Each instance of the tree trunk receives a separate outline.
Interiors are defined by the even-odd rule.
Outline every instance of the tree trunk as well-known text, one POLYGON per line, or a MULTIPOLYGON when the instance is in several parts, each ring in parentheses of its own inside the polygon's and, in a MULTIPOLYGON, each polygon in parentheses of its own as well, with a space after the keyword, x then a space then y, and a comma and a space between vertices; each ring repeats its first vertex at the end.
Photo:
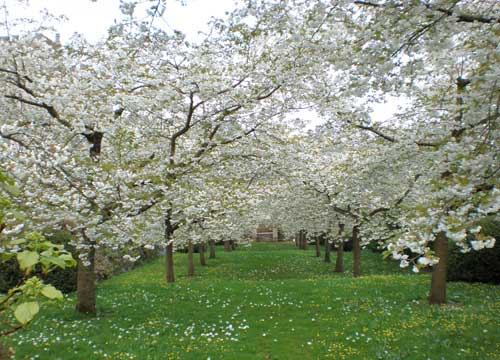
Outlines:
POLYGON ((215 247, 215 240, 211 240, 209 241, 210 251, 209 257, 210 259, 214 259, 216 258, 215 247))
POLYGON ((77 278, 77 296, 76 311, 80 313, 91 314, 96 314, 96 293, 95 260, 95 249, 92 243, 86 235, 84 230, 82 230, 82 236, 86 244, 90 244, 91 246, 87 253, 87 260, 90 264, 86 267, 81 259, 78 260, 77 278))
POLYGON ((194 247, 192 242, 190 241, 189 240, 188 247, 188 271, 187 275, 191 277, 194 276, 194 264, 193 257, 194 247))
POLYGON ((231 246, 229 241, 224 241, 224 251, 226 252, 230 252, 231 250, 231 246))
POLYGON ((175 282, 174 268, 173 253, 173 243, 171 239, 173 232, 173 227, 171 223, 171 209, 168 209, 165 218, 165 231, 166 253, 166 279, 167 283, 171 283, 175 282))
POLYGON ((339 273, 343 273, 344 271, 344 260, 343 262, 344 254, 344 243, 341 241, 336 244, 336 257, 335 272, 339 273))
POLYGON ((316 257, 320 257, 321 256, 320 245, 320 241, 319 236, 316 236, 315 240, 316 256, 316 257))
POLYGON ((436 236, 434 247, 435 253, 439 260, 438 264, 434 265, 431 282, 431 289, 429 297, 429 303, 432 304, 438 304, 438 305, 446 303, 446 287, 447 269, 448 247, 448 239, 444 232, 439 232, 436 236))
POLYGON ((166 279, 167 283, 171 283, 175 282, 174 268, 173 253, 173 243, 171 243, 166 246, 166 279))
POLYGON ((325 253, 324 262, 329 263, 331 262, 331 245, 329 240, 327 236, 325 239, 325 253))
POLYGON ((92 314, 96 314, 96 287, 95 283, 96 279, 94 269, 95 264, 94 261, 95 250, 93 249, 89 251, 87 259, 91 264, 89 266, 85 266, 81 260, 78 260, 77 279, 77 296, 76 311, 80 313, 92 314))
POLYGON ((234 240, 230 240, 231 247, 230 251, 232 251, 236 250, 236 242, 234 240))
POLYGON ((356 224, 353 228, 352 238, 353 242, 353 275, 354 277, 358 277, 362 275, 361 266, 361 248, 359 234, 359 228, 356 224))
POLYGON ((206 265, 205 252, 205 243, 201 243, 199 246, 199 254, 200 264, 201 266, 205 266, 206 265))
POLYGON ((303 230, 301 230, 299 234, 300 234, 300 249, 303 250, 307 250, 307 243, 306 232, 303 230))
POLYGON ((339 238, 336 244, 336 259, 335 272, 342 273, 344 272, 344 260, 343 262, 344 254, 344 243, 342 238, 342 234, 344 230, 344 224, 340 223, 339 222, 339 227, 338 238, 339 238))

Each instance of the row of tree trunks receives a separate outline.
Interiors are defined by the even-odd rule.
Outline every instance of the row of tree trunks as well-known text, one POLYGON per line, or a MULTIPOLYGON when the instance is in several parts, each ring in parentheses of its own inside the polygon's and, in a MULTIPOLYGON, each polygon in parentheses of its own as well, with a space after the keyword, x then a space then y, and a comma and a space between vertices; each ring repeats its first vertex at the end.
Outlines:
POLYGON ((307 250, 307 239, 306 232, 303 230, 302 230, 298 232, 296 239, 296 244, 300 250, 307 250))
MULTIPOLYGON (((439 262, 434 266, 432 274, 430 294, 428 300, 430 304, 435 304, 439 305, 447 303, 446 294, 447 282, 446 284, 447 274, 448 250, 448 238, 444 232, 441 232, 436 235, 434 246, 435 255, 439 258, 439 262)), ((359 234, 359 226, 355 225, 352 230, 353 252, 353 276, 358 277, 362 275, 361 260, 361 240, 359 234)), ((341 240, 336 243, 337 253, 335 272, 341 273, 344 271, 343 266, 343 250, 344 244, 341 240)), ((344 225, 339 223, 339 239, 344 231, 344 225)), ((325 245, 325 262, 329 262, 326 254, 328 247, 328 240, 325 245)))
MULTIPOLYGON (((446 278, 447 272, 448 240, 445 233, 441 232, 437 234, 435 242, 435 254, 439 258, 439 262, 433 269, 429 299, 429 304, 442 304, 446 303, 446 278)), ((77 311, 88 313, 95 313, 95 285, 90 287, 89 284, 95 284, 94 263, 95 250, 92 248, 89 252, 89 256, 88 261, 92 264, 85 268, 79 260, 78 279, 78 296, 77 311), (93 301, 80 301, 80 299, 94 299, 93 301)), ((359 234, 359 226, 355 225, 352 230, 353 252, 353 276, 358 277, 362 275, 361 262, 361 240, 359 234)), ((344 269, 344 242, 341 240, 336 242, 336 257, 335 272, 339 273, 343 273, 344 269)), ((194 276, 193 247, 191 241, 188 246, 188 276, 194 276)), ((304 250, 306 241, 305 232, 301 231, 298 237, 298 247, 304 250)), ((205 245, 201 244, 199 249, 200 257, 200 263, 202 266, 206 265, 205 256, 205 245)), ((229 252, 234 249, 234 242, 228 241, 224 241, 224 250, 229 252)), ((210 240, 210 257, 215 259, 215 242, 210 240)), ((321 257, 319 237, 315 239, 316 248, 316 256, 321 257)), ((344 229, 344 224, 339 224, 339 231, 338 235, 340 239, 344 229)), ((327 240, 325 244, 325 249, 330 249, 329 243, 327 240)), ((328 251, 325 251, 325 261, 329 262, 331 258, 326 259, 328 251)), ((173 267, 171 273, 173 277, 173 267)), ((167 282, 168 280, 168 270, 167 272, 167 282)))
MULTIPOLYGON (((195 273, 194 258, 194 245, 190 241, 188 244, 188 276, 192 277, 195 273)), ((202 266, 206 266, 205 251, 205 244, 199 244, 198 250, 199 252, 199 257, 200 265, 202 266)))

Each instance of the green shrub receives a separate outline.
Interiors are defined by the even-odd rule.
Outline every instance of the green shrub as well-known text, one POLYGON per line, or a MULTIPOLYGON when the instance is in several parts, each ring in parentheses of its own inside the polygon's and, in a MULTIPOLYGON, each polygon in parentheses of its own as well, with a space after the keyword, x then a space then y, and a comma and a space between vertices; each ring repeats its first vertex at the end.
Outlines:
POLYGON ((457 246, 452 245, 449 255, 448 275, 447 277, 449 281, 481 282, 488 283, 500 284, 500 219, 492 217, 483 218, 479 223, 483 229, 484 234, 495 237, 497 240, 494 247, 490 249, 484 249, 477 251, 472 251, 468 253, 461 253, 457 246))
POLYGON ((0 293, 6 293, 10 289, 17 286, 23 278, 23 275, 19 268, 16 258, 12 258, 8 260, 0 260, 0 293))
MULTIPOLYGON (((139 248, 136 255, 141 255, 139 260, 134 263, 124 260, 122 252, 106 249, 99 249, 96 253, 95 271, 97 280, 102 280, 107 279, 119 273, 128 271, 149 261, 158 257, 160 253, 158 250, 150 250, 139 248)), ((35 270, 33 274, 43 279, 45 283, 49 283, 64 293, 68 293, 76 291, 77 285, 77 267, 67 268, 63 269, 59 268, 55 268, 47 274, 43 274, 39 265, 35 270)), ((14 258, 9 260, 0 262, 0 292, 5 292, 19 283, 23 276, 20 270, 16 259, 14 258)), ((45 229, 44 234, 45 238, 55 244, 63 244, 68 251, 72 253, 73 258, 77 259, 78 255, 75 248, 69 244, 73 239, 71 232, 64 230, 45 229)))
MULTIPOLYGON (((38 265, 33 273, 35 275, 43 279, 45 283, 51 284, 62 292, 67 293, 72 292, 76 290, 76 267, 61 269, 63 268, 55 268, 47 274, 43 274, 40 265, 38 265)), ((0 262, 0 292, 5 292, 9 289, 18 285, 23 276, 16 259, 12 258, 8 260, 0 262)), ((74 258, 77 258, 73 248, 68 245, 72 238, 71 232, 60 230, 45 230, 44 235, 47 240, 55 244, 64 244, 66 249, 71 252, 74 258)))
MULTIPOLYGON (((43 278, 45 282, 51 284, 61 291, 65 293, 76 291, 76 285, 77 267, 63 269, 57 268, 45 275, 38 275, 43 278)), ((56 244, 63 244, 68 251, 72 254, 73 258, 78 259, 77 254, 74 247, 70 245, 70 243, 74 237, 68 230, 55 230, 51 229, 44 231, 45 238, 50 241, 56 244)))

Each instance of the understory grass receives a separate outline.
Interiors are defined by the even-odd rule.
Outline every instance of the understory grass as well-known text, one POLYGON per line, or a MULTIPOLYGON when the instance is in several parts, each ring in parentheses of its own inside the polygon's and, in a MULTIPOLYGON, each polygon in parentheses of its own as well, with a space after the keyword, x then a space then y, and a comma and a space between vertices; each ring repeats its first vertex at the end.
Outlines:
POLYGON ((15 359, 214 359, 448 359, 500 359, 500 287, 480 284, 450 283, 448 287, 449 305, 439 307, 426 304, 431 277, 426 274, 415 275, 400 269, 396 263, 383 260, 379 255, 364 250, 362 258, 364 275, 358 279, 351 276, 351 253, 345 255, 345 274, 333 273, 334 261, 329 265, 314 256, 314 248, 302 252, 289 244, 264 244, 258 243, 227 254, 218 247, 216 259, 210 259, 205 267, 197 266, 195 278, 186 277, 186 254, 175 254, 177 283, 167 285, 164 280, 164 259, 160 258, 135 270, 98 284, 98 313, 95 318, 74 313, 75 298, 72 294, 63 303, 46 305, 40 317, 27 328, 6 339, 6 344, 16 350, 15 359))

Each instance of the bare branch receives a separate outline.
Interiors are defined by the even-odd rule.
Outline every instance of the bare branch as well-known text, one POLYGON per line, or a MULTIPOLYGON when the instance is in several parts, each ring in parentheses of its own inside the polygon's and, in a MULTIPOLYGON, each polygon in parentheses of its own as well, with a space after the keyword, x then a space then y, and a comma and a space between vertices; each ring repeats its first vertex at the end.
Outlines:
POLYGON ((48 112, 50 116, 56 120, 61 124, 67 128, 71 130, 72 128, 71 124, 65 120, 60 118, 60 117, 56 109, 51 105, 49 105, 44 102, 38 102, 32 101, 16 95, 5 95, 5 97, 11 99, 16 100, 22 103, 34 106, 40 108, 44 109, 48 112))
POLYGON ((17 134, 10 134, 2 133, 0 130, 0 137, 11 141, 15 142, 25 148, 29 148, 29 146, 23 142, 24 141, 18 139, 14 137, 17 134))
POLYGON ((277 86, 273 88, 268 92, 263 94, 256 97, 256 100, 263 100, 272 96, 275 92, 281 88, 281 85, 277 85, 277 86))

